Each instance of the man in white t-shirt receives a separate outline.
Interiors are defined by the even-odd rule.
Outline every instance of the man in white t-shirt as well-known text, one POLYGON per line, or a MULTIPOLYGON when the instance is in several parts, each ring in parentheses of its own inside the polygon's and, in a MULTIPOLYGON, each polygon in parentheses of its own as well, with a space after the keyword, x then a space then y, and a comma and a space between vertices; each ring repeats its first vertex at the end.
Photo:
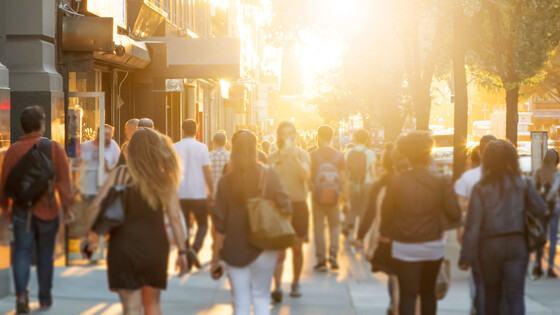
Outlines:
MULTIPOLYGON (((83 197, 95 197, 98 192, 98 187, 97 178, 99 163, 99 130, 98 128, 96 139, 81 143, 80 147, 81 153, 81 158, 80 191, 83 197)), ((105 160, 105 179, 107 178, 108 174, 117 164, 120 154, 120 150, 118 144, 112 139, 114 130, 112 126, 106 124, 104 127, 105 139, 105 150, 104 154, 105 160)))
MULTIPOLYGON (((197 124, 193 119, 184 120, 182 125, 183 139, 175 144, 174 146, 182 163, 183 174, 179 189, 179 196, 182 210, 189 230, 192 224, 190 221, 190 214, 193 214, 197 223, 197 231, 192 247, 187 239, 187 247, 192 252, 198 253, 202 247, 204 239, 208 229, 208 209, 211 208, 213 200, 213 187, 210 166, 210 161, 208 148, 202 143, 198 142, 195 138, 197 131, 197 124)), ((197 260, 194 265, 199 267, 197 260)))
MULTIPOLYGON (((464 214, 468 211, 469 201, 473 187, 482 179, 482 163, 478 167, 468 170, 456 181, 454 186, 456 194, 457 194, 459 203, 464 214)), ((473 307, 477 314, 484 314, 483 284, 478 265, 473 265, 472 272, 470 275, 470 288, 473 307)), ((485 149, 488 143, 489 143, 498 139, 492 135, 485 135, 480 139, 479 149, 481 160, 485 149)), ((458 228, 457 233, 457 238, 460 244, 462 240, 463 230, 458 228)))

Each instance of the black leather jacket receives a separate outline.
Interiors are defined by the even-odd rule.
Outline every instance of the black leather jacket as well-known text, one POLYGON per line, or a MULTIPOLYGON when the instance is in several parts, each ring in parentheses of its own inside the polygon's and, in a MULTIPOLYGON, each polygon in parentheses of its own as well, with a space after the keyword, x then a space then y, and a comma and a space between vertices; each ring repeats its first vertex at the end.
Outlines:
POLYGON ((485 239, 503 235, 520 234, 525 234, 524 217, 523 213, 526 207, 538 218, 543 219, 546 207, 543 201, 538 194, 532 182, 521 177, 513 178, 505 178, 503 182, 480 182, 474 186, 470 200, 460 259, 459 264, 472 265, 476 260, 479 243, 485 239))
POLYGON ((436 170, 430 167, 419 167, 401 173, 395 176, 389 185, 382 206, 382 219, 387 224, 382 224, 380 228, 381 235, 396 241, 406 243, 421 243, 440 239, 447 228, 447 223, 460 222, 461 218, 461 211, 451 183, 448 179, 436 170))

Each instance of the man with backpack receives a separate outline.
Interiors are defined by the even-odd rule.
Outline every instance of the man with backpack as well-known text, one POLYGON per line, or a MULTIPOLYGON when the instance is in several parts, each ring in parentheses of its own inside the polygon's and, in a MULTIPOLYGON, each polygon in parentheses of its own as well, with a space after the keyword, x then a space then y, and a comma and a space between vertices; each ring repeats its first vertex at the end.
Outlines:
POLYGON ((329 126, 321 126, 318 130, 317 139, 318 149, 310 153, 311 161, 312 202, 313 218, 317 263, 313 269, 317 271, 327 271, 325 232, 325 218, 328 220, 330 240, 328 261, 332 270, 339 269, 337 258, 340 228, 340 217, 339 198, 345 199, 346 194, 344 193, 345 181, 345 162, 343 154, 332 147, 331 142, 335 131, 329 126))
POLYGON ((12 251, 12 262, 16 294, 16 314, 29 313, 29 298, 28 289, 32 251, 35 247, 37 259, 37 269, 39 289, 38 295, 41 309, 48 309, 53 304, 51 292, 53 275, 54 252, 59 223, 60 205, 62 208, 65 222, 68 223, 74 220, 74 195, 71 184, 69 165, 65 151, 59 143, 43 137, 46 117, 42 107, 32 106, 24 109, 20 118, 21 125, 25 133, 18 141, 12 144, 6 153, 2 168, 0 182, 0 207, 10 213, 13 229, 14 241, 12 251), (56 193, 58 194, 61 205, 57 202, 56 193))
POLYGON ((343 234, 351 239, 354 237, 354 227, 356 223, 356 219, 360 219, 363 215, 368 203, 370 189, 375 175, 375 164, 376 160, 375 153, 367 146, 370 138, 369 132, 364 129, 360 129, 354 133, 354 140, 355 146, 345 152, 345 158, 347 166, 347 181, 349 197, 349 209, 344 221, 343 234))

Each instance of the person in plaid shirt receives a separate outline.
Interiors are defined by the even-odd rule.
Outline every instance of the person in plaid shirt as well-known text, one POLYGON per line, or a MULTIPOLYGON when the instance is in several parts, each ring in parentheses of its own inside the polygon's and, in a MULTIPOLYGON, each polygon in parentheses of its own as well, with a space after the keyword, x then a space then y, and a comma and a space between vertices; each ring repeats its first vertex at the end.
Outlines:
POLYGON ((230 154, 225 148, 226 143, 227 139, 225 134, 221 132, 217 132, 213 137, 212 141, 214 146, 214 150, 209 154, 210 156, 211 170, 212 182, 214 186, 214 194, 217 190, 217 186, 218 182, 222 175, 224 171, 224 167, 228 164, 230 158, 230 154))
POLYGON ((55 191, 59 198, 52 198, 47 191, 33 206, 31 210, 25 209, 4 195, 8 175, 18 162, 40 139, 44 133, 46 117, 42 108, 38 106, 32 106, 24 109, 20 117, 21 126, 26 134, 10 146, 3 161, 0 180, 0 207, 6 215, 5 219, 11 219, 13 227, 14 245, 12 250, 13 260, 13 272, 16 294, 16 310, 18 314, 29 312, 29 301, 28 286, 29 282, 32 251, 35 246, 37 257, 37 268, 39 287, 39 300, 41 309, 48 309, 52 304, 52 298, 51 293, 53 274, 54 252, 57 234, 59 227, 60 206, 62 206, 65 224, 74 220, 74 195, 71 184, 69 163, 63 147, 55 141, 51 141, 52 147, 51 161, 55 169, 55 191))

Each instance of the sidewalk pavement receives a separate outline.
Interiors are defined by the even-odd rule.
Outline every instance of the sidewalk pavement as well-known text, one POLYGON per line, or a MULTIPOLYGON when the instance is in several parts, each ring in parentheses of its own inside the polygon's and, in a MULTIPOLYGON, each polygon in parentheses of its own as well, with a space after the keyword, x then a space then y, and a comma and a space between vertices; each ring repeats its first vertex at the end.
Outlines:
MULTIPOLYGON (((283 282, 284 300, 282 304, 273 307, 273 315, 300 314, 385 314, 389 301, 386 284, 387 277, 382 274, 370 274, 369 264, 364 261, 360 253, 356 253, 347 245, 342 246, 339 260, 340 270, 323 273, 312 272, 312 267, 314 263, 312 245, 305 244, 306 258, 302 280, 303 297, 298 299, 288 297, 292 270, 290 253, 288 254, 283 282)), ((122 313, 117 295, 108 291, 105 265, 77 266, 62 268, 56 268, 54 286, 54 304, 52 309, 41 314, 72 315, 114 315, 122 313)), ((209 238, 200 256, 206 264, 202 271, 198 271, 180 278, 170 275, 167 289, 162 295, 162 308, 164 314, 232 314, 231 297, 228 283, 225 277, 218 281, 211 280, 208 270, 208 262, 210 257, 209 238)), ((454 236, 450 235, 448 243, 447 257, 452 261, 452 285, 446 298, 439 302, 438 314, 468 314, 470 302, 467 274, 458 270, 456 266, 459 249, 454 236)), ((541 280, 539 281, 528 281, 526 298, 527 314, 560 314, 560 301, 557 297, 560 290, 560 280, 541 280)), ((0 300, 0 314, 13 314, 14 304, 13 295, 0 300)), ((33 272, 30 290, 32 297, 32 310, 38 310, 36 278, 33 272)))

